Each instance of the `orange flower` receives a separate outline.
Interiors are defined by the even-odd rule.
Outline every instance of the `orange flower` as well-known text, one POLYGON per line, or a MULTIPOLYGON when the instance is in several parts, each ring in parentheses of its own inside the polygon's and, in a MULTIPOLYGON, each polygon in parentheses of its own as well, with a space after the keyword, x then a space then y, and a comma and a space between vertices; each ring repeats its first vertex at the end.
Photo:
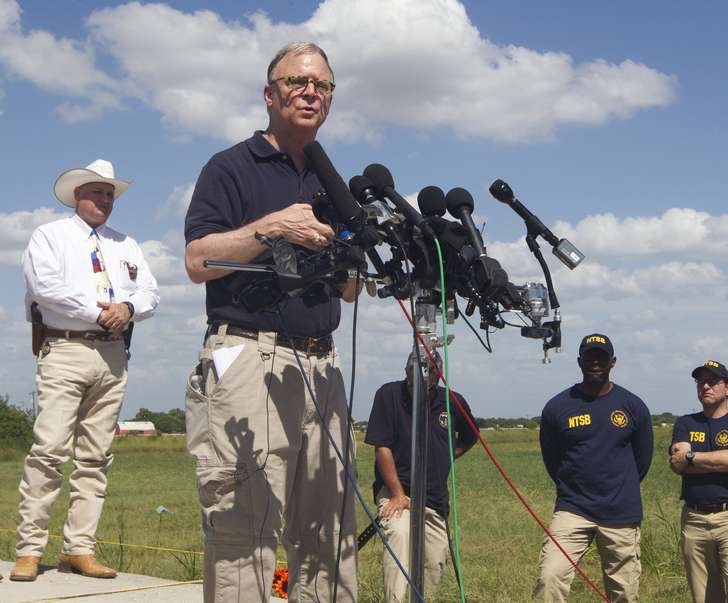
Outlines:
POLYGON ((275 568, 272 589, 274 595, 282 599, 288 599, 288 568, 275 568))

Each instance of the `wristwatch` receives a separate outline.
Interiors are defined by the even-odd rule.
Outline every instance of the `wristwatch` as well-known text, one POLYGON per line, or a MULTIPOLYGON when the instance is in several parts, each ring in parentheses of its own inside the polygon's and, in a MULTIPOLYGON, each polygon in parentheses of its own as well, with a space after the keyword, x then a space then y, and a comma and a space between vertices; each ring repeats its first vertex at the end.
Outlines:
POLYGON ((133 304, 129 301, 125 301, 121 303, 125 304, 128 308, 129 312, 129 319, 130 321, 133 317, 135 313, 135 309, 133 304))
POLYGON ((691 450, 687 452, 686 451, 685 457, 686 461, 689 466, 693 466, 694 465, 694 461, 695 453, 691 450))

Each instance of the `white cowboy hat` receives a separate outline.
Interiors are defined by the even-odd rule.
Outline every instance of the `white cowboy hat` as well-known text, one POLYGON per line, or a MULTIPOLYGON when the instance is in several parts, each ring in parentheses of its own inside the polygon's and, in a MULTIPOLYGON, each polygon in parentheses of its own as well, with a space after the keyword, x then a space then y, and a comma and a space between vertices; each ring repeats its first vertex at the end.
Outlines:
POLYGON ((114 188, 114 200, 126 191, 131 182, 114 178, 114 169, 111 162, 101 159, 97 159, 84 168, 73 168, 62 173, 57 179, 54 185, 54 193, 60 202, 69 207, 76 208, 76 202, 74 191, 78 187, 91 182, 102 182, 112 184, 114 188))

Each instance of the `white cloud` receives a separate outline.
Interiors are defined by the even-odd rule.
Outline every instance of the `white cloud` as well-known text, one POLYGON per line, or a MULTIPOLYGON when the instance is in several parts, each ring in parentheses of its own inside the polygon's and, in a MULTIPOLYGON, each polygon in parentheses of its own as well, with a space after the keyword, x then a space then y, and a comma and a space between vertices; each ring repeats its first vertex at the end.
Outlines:
POLYGON ((572 226, 560 220, 554 226, 554 232, 571 240, 582 250, 604 257, 619 257, 675 253, 682 253, 707 257, 728 256, 728 214, 715 215, 689 208, 670 208, 660 216, 639 216, 620 219, 610 213, 588 216, 572 226))
POLYGON ((69 121, 92 118, 119 104, 121 98, 135 98, 157 109, 171 129, 216 136, 230 141, 242 139, 267 122, 261 95, 267 63, 279 47, 294 39, 314 39, 328 51, 337 77, 337 90, 329 125, 322 131, 324 136, 352 141, 377 138, 391 124, 427 131, 444 128, 463 138, 486 138, 511 142, 528 142, 550 137, 563 124, 600 124, 610 119, 628 117, 637 111, 671 104, 675 95, 675 78, 628 59, 616 64, 599 59, 578 65, 566 53, 537 51, 523 47, 497 45, 482 36, 469 19, 463 5, 455 0, 324 0, 307 20, 297 24, 274 22, 262 11, 249 15, 244 22, 226 21, 209 9, 186 13, 164 4, 129 3, 92 12, 87 19, 91 39, 83 42, 57 38, 45 31, 22 32, 18 4, 3 0, 0 10, 0 28, 5 27, 0 44, 0 61, 11 76, 25 78, 42 88, 74 99, 59 106, 60 116, 69 121), (95 65, 95 51, 109 53, 116 61, 122 79, 118 82, 95 65))
POLYGON ((157 215, 158 218, 166 216, 183 217, 185 216, 195 188, 195 182, 176 186, 159 208, 157 215))
POLYGON ((22 252, 29 240, 32 233, 38 226, 67 216, 69 212, 57 212, 54 208, 43 207, 28 211, 18 211, 7 213, 0 213, 0 264, 19 266, 22 252))
POLYGON ((0 4, 0 61, 9 76, 29 81, 45 91, 81 100, 80 105, 76 101, 63 103, 58 109, 62 118, 71 122, 99 117, 105 110, 120 107, 118 86, 113 79, 95 66, 94 48, 88 44, 64 38, 58 38, 46 31, 37 30, 25 33, 21 29, 19 4, 10 0, 3 0, 0 4))
POLYGON ((181 280, 183 277, 186 281, 186 275, 184 267, 184 258, 176 255, 162 242, 155 240, 148 240, 140 244, 144 257, 148 264, 152 273, 159 282, 164 283, 168 283, 181 280))

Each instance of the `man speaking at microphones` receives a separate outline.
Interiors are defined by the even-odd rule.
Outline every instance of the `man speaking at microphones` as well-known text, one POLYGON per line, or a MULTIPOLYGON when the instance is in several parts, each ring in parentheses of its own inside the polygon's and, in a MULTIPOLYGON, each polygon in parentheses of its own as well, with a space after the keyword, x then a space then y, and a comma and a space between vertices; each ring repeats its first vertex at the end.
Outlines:
POLYGON ((279 51, 269 65, 263 95, 269 118, 267 129, 212 157, 199 176, 186 218, 186 268, 191 281, 206 284, 207 329, 200 360, 187 382, 187 450, 197 458, 197 478, 204 536, 204 602, 268 602, 279 541, 287 548, 290 601, 332 601, 335 583, 338 602, 356 601, 356 530, 351 487, 342 510, 345 477, 343 468, 319 421, 317 410, 304 382, 293 350, 299 355, 324 421, 342 451, 349 427, 344 384, 331 335, 340 322, 340 297, 352 302, 356 294, 353 282, 336 291, 328 287, 316 305, 306 305, 300 297, 287 299, 271 310, 252 312, 233 302, 236 274, 228 270, 205 268, 206 259, 272 265, 272 254, 263 241, 281 237, 302 248, 315 252, 332 242, 334 231, 314 217, 310 203, 322 184, 308 165, 302 148, 313 139, 328 115, 336 84, 325 52, 313 43, 292 43, 279 51), (336 559, 340 531, 342 535, 341 555, 336 559))

